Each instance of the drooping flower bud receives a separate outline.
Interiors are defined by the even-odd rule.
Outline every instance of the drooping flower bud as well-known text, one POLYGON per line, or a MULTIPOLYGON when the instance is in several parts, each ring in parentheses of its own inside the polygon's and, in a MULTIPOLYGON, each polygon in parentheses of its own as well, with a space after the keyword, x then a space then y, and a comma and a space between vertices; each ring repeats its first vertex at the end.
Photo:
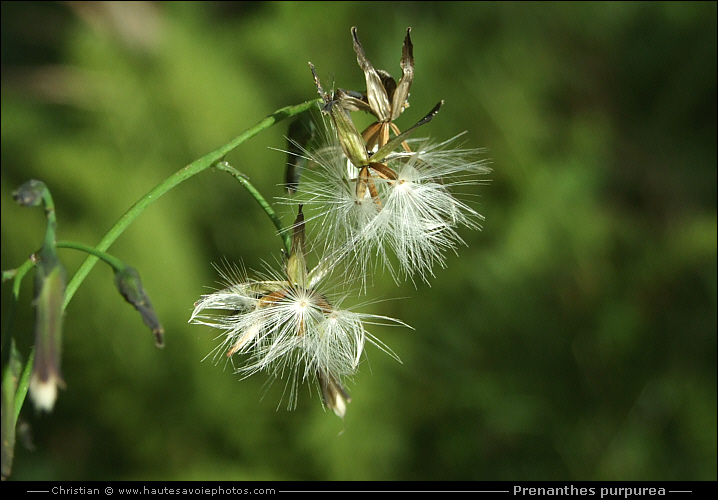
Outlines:
POLYGON ((141 316, 144 322, 151 330, 155 339, 155 343, 157 347, 164 347, 164 340, 163 338, 164 330, 148 296, 142 284, 138 273, 135 268, 127 265, 116 271, 114 279, 115 285, 127 302, 134 306, 141 316))
POLYGON ((62 338, 62 306, 64 301, 65 285, 65 271, 54 252, 54 248, 50 249, 43 247, 37 258, 36 268, 34 305, 36 310, 35 337, 35 355, 29 388, 32 401, 37 409, 50 412, 53 408, 57 397, 57 387, 64 388, 65 384, 60 371, 62 338))

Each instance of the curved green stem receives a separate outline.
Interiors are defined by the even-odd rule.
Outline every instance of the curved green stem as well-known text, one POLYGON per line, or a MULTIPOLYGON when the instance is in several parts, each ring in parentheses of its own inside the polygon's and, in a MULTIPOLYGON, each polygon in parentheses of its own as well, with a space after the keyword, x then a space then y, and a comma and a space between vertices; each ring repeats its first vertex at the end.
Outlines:
MULTIPOLYGON (((278 110, 228 143, 196 160, 180 170, 152 189, 129 209, 107 233, 95 248, 99 251, 105 251, 140 214, 160 197, 184 181, 205 170, 222 160, 224 156, 252 137, 282 120, 308 110, 321 101, 316 99, 298 105, 285 107, 278 110)), ((98 257, 92 255, 87 258, 69 282, 67 286, 63 308, 67 306, 82 282, 97 262, 98 257)))
POLYGON ((119 259, 107 253, 100 251, 93 247, 80 243, 68 241, 58 241, 56 245, 59 248, 68 248, 86 252, 102 260, 112 267, 115 272, 120 271, 126 267, 126 264, 119 259))
POLYGON ((291 238, 289 233, 284 227, 273 209, 263 196, 254 186, 245 175, 237 170, 225 161, 221 161, 214 166, 218 169, 227 172, 240 182, 255 199, 271 220, 277 229, 279 234, 283 239, 285 248, 288 254, 291 253, 291 238))
POLYGON ((45 211, 48 224, 43 248, 54 249, 56 242, 57 219, 53 200, 49 189, 45 189, 45 192, 43 196, 43 200, 45 205, 45 211))
POLYGON ((16 423, 28 392, 32 368, 34 364, 35 348, 32 348, 30 352, 29 356, 18 382, 16 389, 15 398, 14 417, 16 423))

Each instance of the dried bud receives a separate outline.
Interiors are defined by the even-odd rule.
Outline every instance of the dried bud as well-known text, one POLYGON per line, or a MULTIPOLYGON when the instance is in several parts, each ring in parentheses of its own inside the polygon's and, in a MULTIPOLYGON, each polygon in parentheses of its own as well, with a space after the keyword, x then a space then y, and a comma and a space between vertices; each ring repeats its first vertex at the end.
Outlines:
POLYGON ((357 61, 365 75, 367 87, 367 100, 369 109, 364 109, 375 115, 379 122, 388 122, 396 120, 408 105, 409 90, 413 81, 414 60, 413 55, 413 47, 410 37, 411 28, 407 28, 407 31, 403 46, 400 64, 402 69, 402 77, 397 85, 396 81, 387 71, 375 69, 366 57, 364 50, 359 40, 356 27, 352 27, 351 31, 353 39, 354 49, 357 55, 357 61))

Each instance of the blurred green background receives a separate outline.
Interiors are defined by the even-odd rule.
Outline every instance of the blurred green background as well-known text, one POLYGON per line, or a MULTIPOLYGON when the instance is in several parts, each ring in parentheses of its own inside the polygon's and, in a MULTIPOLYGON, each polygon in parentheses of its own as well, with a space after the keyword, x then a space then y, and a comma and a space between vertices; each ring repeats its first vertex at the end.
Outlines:
MULTIPOLYGON (((254 201, 226 174, 210 170, 179 186, 147 210, 109 250, 138 268, 166 329, 166 349, 158 350, 138 314, 114 291, 108 266, 96 266, 66 309, 63 370, 67 384, 52 415, 37 415, 29 405, 22 411, 34 434, 34 452, 18 445, 13 479, 326 480, 488 480, 716 479, 716 2, 696 3, 209 2, 189 3, 2 2, 2 270, 16 267, 41 245, 45 223, 41 209, 23 209, 12 202, 11 192, 31 177, 45 181, 56 199, 60 237, 95 245, 127 208, 164 178, 244 131, 276 109, 317 97, 307 62, 313 62, 325 84, 360 90, 365 85, 352 48, 350 27, 356 25, 370 61, 398 77, 403 33, 411 25, 416 65, 410 107, 397 122, 403 129, 418 120, 440 99, 447 101, 439 116, 421 131, 445 139, 467 129, 468 146, 489 148, 492 184, 465 189, 486 219, 483 232, 460 231, 466 243, 430 283, 395 285, 389 276, 377 276, 368 298, 405 297, 361 309, 400 318, 416 329, 372 328, 401 358, 402 365, 370 345, 360 372, 348 386, 353 398, 344 421, 322 410, 317 392, 302 387, 296 411, 277 408, 283 386, 261 375, 245 380, 203 358, 217 345, 209 328, 187 324, 193 303, 218 279, 210 264, 226 258, 256 269, 279 258, 280 240, 254 201)), ((284 148, 285 121, 238 148, 227 158, 271 198, 280 195, 285 155, 268 148, 284 148)), ((26 280, 15 335, 25 355, 32 341, 31 279, 26 280)), ((70 275, 85 258, 76 251, 60 250, 70 275)), ((10 283, 2 284, 3 328, 9 302, 10 283)))

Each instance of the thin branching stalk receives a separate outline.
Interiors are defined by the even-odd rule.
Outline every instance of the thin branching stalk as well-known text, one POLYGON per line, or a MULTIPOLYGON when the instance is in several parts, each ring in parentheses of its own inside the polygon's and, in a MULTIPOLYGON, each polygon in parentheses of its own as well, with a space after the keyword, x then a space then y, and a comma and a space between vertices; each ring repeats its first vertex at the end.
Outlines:
POLYGON ((285 228, 271 206, 251 182, 246 175, 242 173, 233 167, 226 161, 220 161, 214 166, 219 170, 227 172, 243 185, 247 191, 251 194, 272 221, 278 231, 278 234, 282 237, 287 254, 291 254, 291 235, 285 228))
POLYGON ((121 260, 105 252, 100 251, 93 247, 78 242, 70 241, 58 241, 56 246, 59 248, 67 248, 82 251, 98 258, 112 267, 114 271, 121 271, 126 265, 121 260))

